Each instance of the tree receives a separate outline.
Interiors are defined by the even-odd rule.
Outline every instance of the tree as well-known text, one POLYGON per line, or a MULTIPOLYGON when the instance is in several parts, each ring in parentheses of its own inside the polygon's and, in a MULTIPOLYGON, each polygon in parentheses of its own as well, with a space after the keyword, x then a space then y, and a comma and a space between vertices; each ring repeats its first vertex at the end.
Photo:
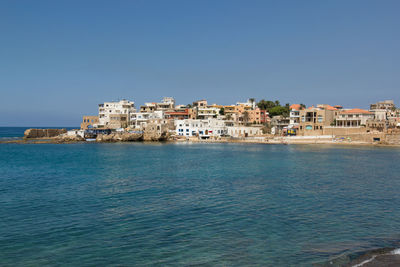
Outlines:
POLYGON ((269 112, 270 117, 281 115, 285 117, 288 117, 290 112, 290 111, 288 107, 277 106, 272 108, 269 111, 269 112))
POLYGON ((225 114, 223 106, 219 111, 220 116, 221 115, 224 115, 225 114))
POLYGON ((300 107, 305 109, 306 107, 306 105, 304 104, 300 104, 300 107))
POLYGON ((276 106, 275 102, 267 100, 262 99, 262 100, 257 103, 257 105, 260 109, 265 110, 269 110, 269 109, 274 107, 276 106))

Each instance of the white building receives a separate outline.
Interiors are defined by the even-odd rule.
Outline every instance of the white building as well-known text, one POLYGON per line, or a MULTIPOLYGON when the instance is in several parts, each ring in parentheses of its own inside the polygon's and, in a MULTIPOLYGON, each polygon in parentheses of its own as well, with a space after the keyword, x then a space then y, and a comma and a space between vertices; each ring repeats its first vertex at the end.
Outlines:
POLYGON ((300 113, 301 105, 297 104, 294 104, 290 106, 290 112, 289 119, 290 119, 288 128, 295 128, 299 125, 300 121, 300 113))
POLYGON ((130 127, 135 128, 141 128, 145 127, 149 120, 159 119, 163 119, 164 117, 164 111, 160 110, 156 110, 158 111, 150 112, 139 112, 131 113, 130 118, 130 127))
POLYGON ((174 120, 176 131, 177 136, 184 136, 188 137, 197 136, 204 139, 211 137, 218 136, 227 135, 227 128, 225 125, 225 121, 216 119, 209 119, 205 120, 195 119, 197 120, 189 119, 183 120, 174 120))
POLYGON ((130 114, 136 112, 135 106, 133 101, 129 101, 124 99, 117 102, 106 102, 102 104, 99 104, 99 125, 108 128, 115 128, 126 127, 129 123, 130 114))

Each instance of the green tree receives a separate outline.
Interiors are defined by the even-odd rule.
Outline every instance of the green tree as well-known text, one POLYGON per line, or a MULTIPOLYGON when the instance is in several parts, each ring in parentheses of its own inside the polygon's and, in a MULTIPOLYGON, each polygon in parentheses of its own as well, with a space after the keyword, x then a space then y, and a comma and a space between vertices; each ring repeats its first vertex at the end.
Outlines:
POLYGON ((221 115, 224 115, 225 114, 223 106, 219 111, 220 116, 221 115))
POLYGON ((285 117, 288 117, 290 112, 289 108, 285 106, 286 107, 281 106, 277 106, 272 108, 269 110, 269 116, 271 117, 281 115, 285 117))
POLYGON ((267 100, 261 99, 263 100, 260 100, 257 104, 258 107, 263 110, 269 110, 269 109, 274 107, 276 106, 275 102, 267 100))

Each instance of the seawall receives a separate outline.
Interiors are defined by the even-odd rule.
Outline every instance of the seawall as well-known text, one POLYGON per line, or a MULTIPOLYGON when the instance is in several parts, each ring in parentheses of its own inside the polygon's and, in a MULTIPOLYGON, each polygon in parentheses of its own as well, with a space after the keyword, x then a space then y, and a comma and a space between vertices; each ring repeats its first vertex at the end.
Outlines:
POLYGON ((65 129, 27 129, 24 133, 24 138, 48 138, 57 136, 61 134, 67 133, 67 130, 65 129))

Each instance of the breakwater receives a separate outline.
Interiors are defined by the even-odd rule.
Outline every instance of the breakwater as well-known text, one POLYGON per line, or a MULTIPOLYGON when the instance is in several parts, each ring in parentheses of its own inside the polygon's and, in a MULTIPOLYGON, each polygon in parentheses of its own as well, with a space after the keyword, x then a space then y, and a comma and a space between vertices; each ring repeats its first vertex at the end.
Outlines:
POLYGON ((24 133, 24 138, 49 138, 59 136, 59 135, 67 133, 67 129, 27 129, 24 133))

